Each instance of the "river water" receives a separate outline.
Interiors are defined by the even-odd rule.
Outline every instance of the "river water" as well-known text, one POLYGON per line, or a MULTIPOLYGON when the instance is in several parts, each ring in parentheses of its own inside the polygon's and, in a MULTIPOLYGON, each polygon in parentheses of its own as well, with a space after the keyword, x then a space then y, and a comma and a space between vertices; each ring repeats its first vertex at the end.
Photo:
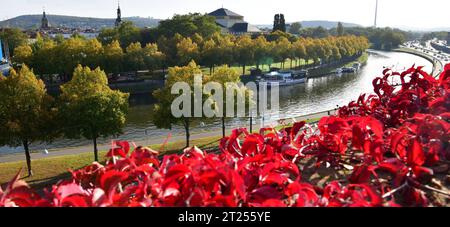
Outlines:
MULTIPOLYGON (((391 52, 371 51, 369 57, 367 64, 363 66, 359 72, 354 74, 332 75, 324 77, 309 79, 307 83, 280 88, 280 112, 275 115, 265 116, 264 122, 267 122, 325 111, 347 104, 351 101, 356 99, 363 93, 373 93, 372 80, 376 77, 381 76, 384 67, 389 67, 401 71, 412 66, 414 64, 418 66, 425 66, 425 71, 432 72, 432 64, 427 60, 417 56, 405 53, 391 52)), ((171 130, 167 130, 157 129, 152 122, 152 111, 155 100, 149 94, 130 97, 130 109, 126 127, 124 129, 124 134, 115 139, 140 141, 150 138, 156 138, 165 137, 170 133, 173 135, 184 134, 184 128, 176 126, 171 130)), ((34 151, 42 151, 45 149, 51 149, 75 146, 89 145, 91 141, 81 139, 77 140, 59 139, 51 144, 35 144, 30 147, 34 151)), ((209 122, 196 122, 193 126, 193 133, 201 132, 216 131, 221 128, 221 122, 218 120, 212 120, 209 122)), ((248 124, 248 119, 231 119, 226 122, 228 128, 243 126, 248 124)), ((22 152, 23 148, 0 147, 0 155, 3 154, 22 152)), ((108 143, 112 138, 102 138, 98 143, 108 143)), ((256 124, 260 123, 261 119, 256 119, 256 124)))

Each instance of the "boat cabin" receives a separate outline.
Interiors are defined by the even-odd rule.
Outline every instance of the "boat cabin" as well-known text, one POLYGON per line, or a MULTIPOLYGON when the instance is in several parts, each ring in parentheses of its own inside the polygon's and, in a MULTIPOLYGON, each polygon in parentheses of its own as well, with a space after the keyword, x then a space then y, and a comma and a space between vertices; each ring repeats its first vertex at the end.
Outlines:
POLYGON ((275 71, 265 74, 265 79, 271 81, 281 81, 292 80, 292 73, 290 72, 282 72, 275 71))

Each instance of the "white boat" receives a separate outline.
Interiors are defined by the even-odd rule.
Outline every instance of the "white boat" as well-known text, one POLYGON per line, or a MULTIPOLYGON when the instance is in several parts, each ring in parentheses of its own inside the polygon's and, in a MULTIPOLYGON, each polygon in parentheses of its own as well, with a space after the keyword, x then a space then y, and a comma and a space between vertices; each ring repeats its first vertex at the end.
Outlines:
POLYGON ((359 71, 360 70, 362 65, 360 64, 362 63, 357 62, 353 64, 353 68, 357 71, 359 71))
POLYGON ((306 72, 305 76, 301 75, 296 76, 298 77, 293 76, 292 72, 281 72, 275 71, 264 75, 264 76, 260 81, 259 79, 259 83, 267 83, 268 86, 272 86, 277 85, 281 87, 282 86, 286 86, 305 83, 307 79, 306 75, 308 74, 306 72))
POLYGON ((339 69, 336 69, 335 73, 338 75, 341 75, 343 72, 342 68, 337 68, 339 69))
POLYGON ((344 67, 343 69, 342 67, 342 72, 345 73, 355 73, 357 70, 355 68, 351 67, 344 67))

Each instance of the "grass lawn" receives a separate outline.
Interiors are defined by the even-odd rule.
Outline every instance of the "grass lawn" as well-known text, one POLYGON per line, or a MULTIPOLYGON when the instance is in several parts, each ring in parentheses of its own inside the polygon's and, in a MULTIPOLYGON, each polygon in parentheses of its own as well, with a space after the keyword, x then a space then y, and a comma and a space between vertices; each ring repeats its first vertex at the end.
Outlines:
MULTIPOLYGON (((242 74, 242 70, 243 70, 242 66, 231 66, 230 68, 234 69, 235 70, 240 74, 242 74)), ((256 65, 248 65, 247 67, 246 65, 246 70, 245 75, 250 75, 250 69, 252 68, 256 68, 256 65)), ((260 65, 260 68, 263 72, 271 70, 270 69, 268 65, 267 65, 260 65)), ((281 62, 277 62, 279 63, 274 63, 270 66, 272 67, 277 68, 282 68, 281 65, 282 65, 281 62)), ((203 66, 202 71, 204 74, 209 74, 210 70, 208 67, 204 67, 203 66)), ((285 63, 285 69, 291 69, 290 66, 290 60, 286 60, 285 63)), ((306 64, 306 61, 302 59, 300 61, 300 65, 302 65, 302 66, 306 64)), ((308 63, 310 64, 314 63, 311 59, 308 63)), ((293 67, 295 67, 295 62, 293 62, 293 67)))
MULTIPOLYGON (((59 180, 70 177, 68 170, 77 170, 93 163, 93 152, 81 153, 83 154, 69 155, 40 159, 31 161, 34 174, 32 177, 25 177, 23 178, 32 188, 39 189, 50 186, 58 182, 59 180)), ((22 168, 22 176, 26 175, 26 162, 24 161, 5 163, 0 163, 0 184, 3 188, 6 183, 10 181, 15 174, 22 168)), ((161 144, 147 146, 153 149, 160 151, 162 155, 181 153, 186 144, 184 140, 168 143, 163 148, 161 144)), ((196 146, 203 150, 216 149, 221 136, 213 136, 192 140, 191 144, 196 146)), ((99 151, 99 157, 101 158, 100 162, 104 164, 107 151, 99 151)), ((313 123, 318 122, 320 118, 307 120, 308 123, 313 123)), ((285 126, 276 126, 277 131, 293 124, 289 124, 285 126)))
MULTIPOLYGON (((368 52, 364 52, 356 61, 363 64, 367 62, 369 57, 369 56, 368 52)), ((355 61, 354 62, 350 62, 345 65, 344 67, 352 67, 355 61)))
MULTIPOLYGON (((80 154, 34 160, 32 162, 32 167, 34 174, 32 177, 24 177, 23 179, 32 187, 38 189, 50 186, 56 183, 61 179, 70 177, 69 169, 74 170, 82 168, 93 163, 93 153, 89 152, 80 154)), ((16 173, 22 168, 22 176, 26 175, 26 160, 18 162, 4 163, 0 163, 0 185, 4 186, 5 183, 9 182, 16 173)), ((162 144, 152 145, 148 146, 153 149, 158 150, 163 154, 172 154, 181 152, 185 145, 185 141, 182 140, 166 144, 162 150, 161 149, 162 144)), ((209 137, 200 139, 192 140, 191 143, 196 145, 202 149, 209 149, 216 148, 221 137, 219 135, 214 137, 209 137)), ((102 151, 98 153, 102 163, 104 163, 107 151, 102 151)))
MULTIPOLYGON (((28 184, 35 189, 39 189, 50 186, 58 182, 59 180, 70 177, 68 170, 77 170, 93 163, 93 153, 88 152, 80 154, 70 155, 33 160, 32 162, 32 166, 34 174, 32 177, 24 177, 28 184)), ((26 175, 26 163, 24 159, 23 161, 7 163, 0 163, 0 185, 4 187, 4 184, 10 181, 15 174, 22 168, 22 176, 26 175)), ((162 144, 149 145, 150 148, 160 151, 162 155, 180 153, 186 145, 184 139, 179 141, 171 142, 162 147, 162 144)), ((218 147, 218 143, 222 136, 214 136, 191 140, 191 144, 196 146, 203 150, 214 149, 218 147)), ((99 157, 101 158, 100 162, 104 164, 107 151, 99 151, 99 157)), ((307 123, 317 123, 321 118, 316 118, 307 120, 307 123)), ((279 130, 293 124, 289 124, 284 126, 277 126, 275 129, 279 130)))

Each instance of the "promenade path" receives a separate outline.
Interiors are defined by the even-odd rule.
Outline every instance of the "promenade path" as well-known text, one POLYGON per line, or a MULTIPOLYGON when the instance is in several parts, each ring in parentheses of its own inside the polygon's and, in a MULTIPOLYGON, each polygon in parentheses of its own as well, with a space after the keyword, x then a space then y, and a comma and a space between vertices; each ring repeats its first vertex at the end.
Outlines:
MULTIPOLYGON (((53 157, 57 157, 69 155, 73 155, 92 152, 93 154, 93 145, 86 145, 88 146, 70 147, 57 149, 53 150, 49 150, 48 154, 40 153, 31 153, 31 159, 35 160, 53 157)), ((329 110, 331 111, 326 111, 297 117, 284 120, 286 123, 290 123, 295 120, 295 121, 312 120, 331 115, 335 114, 337 110, 329 110)), ((24 153, 15 153, 11 154, 0 155, 0 163, 14 162, 26 160, 24 153)), ((164 143, 167 138, 150 138, 150 139, 131 141, 129 142, 133 142, 137 145, 150 146, 148 145, 160 144, 164 143)), ((217 131, 204 133, 192 134, 191 136, 191 140, 199 139, 209 137, 216 137, 222 136, 222 131, 221 130, 217 131)), ((185 141, 185 134, 179 135, 174 135, 168 140, 169 144, 171 142, 185 141)), ((98 148, 100 152, 101 151, 105 151, 111 149, 111 144, 109 143, 107 144, 99 144, 98 148)), ((254 124, 253 129, 254 133, 255 132, 259 131, 260 127, 255 125, 254 124)), ((225 132, 228 136, 231 132, 231 129, 225 132)), ((248 128, 248 124, 247 126, 241 126, 248 128)), ((268 127, 271 125, 265 125, 268 127)))
POLYGON ((439 77, 442 72, 443 72, 445 64, 446 63, 439 59, 438 59, 431 55, 411 48, 403 47, 398 49, 397 49, 394 51, 409 53, 409 54, 413 54, 428 60, 429 61, 433 64, 433 67, 432 76, 436 78, 439 77))

